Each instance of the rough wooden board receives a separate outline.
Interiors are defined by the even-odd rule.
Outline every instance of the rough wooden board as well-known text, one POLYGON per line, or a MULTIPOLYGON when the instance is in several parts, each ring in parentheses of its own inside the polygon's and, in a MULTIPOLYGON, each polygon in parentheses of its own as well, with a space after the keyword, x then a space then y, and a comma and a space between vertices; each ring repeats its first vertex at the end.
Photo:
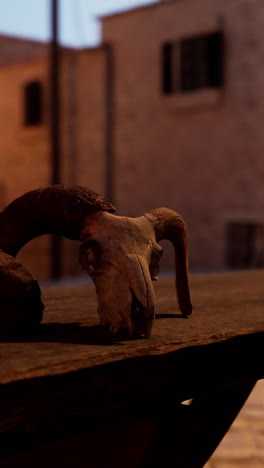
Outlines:
POLYGON ((185 348, 217 342, 257 331, 264 332, 264 271, 252 271, 226 274, 191 276, 191 291, 194 308, 193 315, 187 319, 182 319, 178 311, 175 295, 174 280, 162 280, 156 284, 157 306, 157 319, 154 325, 151 339, 113 342, 98 324, 99 320, 96 310, 96 298, 93 286, 76 286, 48 288, 42 292, 46 308, 42 327, 39 334, 2 339, 0 346, 0 383, 12 383, 20 380, 66 373, 136 357, 167 354, 185 348))
MULTIPOLYGON (((102 428, 116 436, 116 424, 122 428, 124 443, 130 443, 129 430, 136 421, 139 428, 146 420, 151 427, 146 446, 150 444, 152 428, 158 426, 162 420, 167 428, 167 416, 171 415, 171 426, 173 430, 183 407, 179 403, 188 398, 222 395, 225 388, 228 395, 230 390, 253 384, 257 379, 264 378, 263 354, 264 348, 263 290, 263 272, 242 273, 191 277, 191 286, 194 308, 193 316, 183 320, 177 312, 173 280, 165 280, 157 284, 157 318, 151 338, 113 343, 98 324, 95 295, 92 287, 57 287, 44 290, 44 300, 47 306, 45 321, 38 334, 6 339, 0 342, 0 375, 2 384, 0 388, 0 454, 10 454, 82 432, 88 432, 88 441, 96 433, 97 447, 101 446, 102 428)), ((181 421, 177 430, 182 431, 181 421)))

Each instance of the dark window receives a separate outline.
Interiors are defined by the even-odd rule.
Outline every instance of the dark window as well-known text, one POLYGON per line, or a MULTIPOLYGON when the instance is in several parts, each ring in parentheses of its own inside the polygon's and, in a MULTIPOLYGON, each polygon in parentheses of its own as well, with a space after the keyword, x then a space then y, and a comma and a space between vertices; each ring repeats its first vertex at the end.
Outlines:
POLYGON ((172 74, 172 56, 173 48, 171 43, 165 43, 163 47, 162 59, 163 75, 163 91, 165 94, 169 94, 173 91, 172 74))
POLYGON ((43 114, 43 96, 42 86, 41 82, 37 81, 32 81, 27 84, 24 88, 24 124, 28 126, 33 125, 37 125, 42 122, 43 114))
POLYGON ((257 268, 264 267, 264 224, 252 223, 234 222, 227 225, 226 235, 227 255, 227 267, 234 269, 238 269, 257 268))
POLYGON ((202 88, 215 87, 219 87, 223 85, 223 37, 222 33, 218 32, 210 35, 204 35, 182 40, 175 43, 167 43, 163 45, 162 59, 163 81, 163 93, 186 92, 202 88))

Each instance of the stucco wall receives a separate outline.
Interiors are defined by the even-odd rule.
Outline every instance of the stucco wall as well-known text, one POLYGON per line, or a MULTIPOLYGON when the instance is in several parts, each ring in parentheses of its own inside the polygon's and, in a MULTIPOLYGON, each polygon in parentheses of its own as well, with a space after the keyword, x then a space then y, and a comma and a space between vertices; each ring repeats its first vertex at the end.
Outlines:
MULTIPOLYGON (((0 144, 0 209, 4 208, 8 203, 25 192, 51 183, 50 119, 49 76, 48 57, 37 59, 0 67, 0 87, 2 91, 0 105, 0 125, 1 129, 0 144), (44 107, 43 122, 35 126, 25 126, 23 120, 23 87, 32 80, 39 80, 43 86, 44 107)), ((75 51, 63 51, 61 59, 60 91, 61 103, 61 183, 83 185, 101 193, 104 193, 104 134, 105 118, 104 107, 105 103, 104 86, 104 52, 101 47, 93 50, 75 51)), ((47 280, 50 274, 50 239, 48 235, 33 240, 20 251, 18 259, 41 280, 47 280)), ((64 276, 80 273, 78 262, 77 243, 65 240, 62 261, 64 276)))
MULTIPOLYGON (((61 111, 62 117, 62 183, 82 185, 98 193, 104 193, 105 185, 105 158, 104 154, 105 148, 105 102, 104 79, 105 68, 104 51, 102 46, 94 49, 90 49, 66 54, 62 63, 62 107, 61 111)), ((78 263, 78 253, 79 243, 64 240, 63 270, 66 276, 82 273, 78 263)))
MULTIPOLYGON (((47 100, 44 101, 44 116, 43 124, 33 127, 25 126, 23 120, 23 88, 28 81, 39 80, 44 84, 44 96, 46 96, 47 80, 47 73, 45 63, 41 60, 35 60, 21 64, 15 64, 0 68, 0 87, 1 91, 0 118, 1 135, 0 140, 0 183, 2 187, 2 197, 0 204, 1 209, 11 201, 25 192, 47 184, 50 180, 49 155, 49 146, 47 122, 47 100)), ((48 240, 45 236, 34 240, 22 249, 17 258, 41 279, 46 278, 49 274, 49 260, 48 256, 49 248, 48 240)))
POLYGON ((20 37, 15 37, 7 35, 0 34, 0 66, 11 64, 24 62, 25 61, 38 59, 47 55, 48 48, 48 44, 43 42, 37 41, 33 41, 29 39, 24 39, 20 37))
MULTIPOLYGON (((192 270, 219 269, 226 267, 226 222, 235 220, 264 222, 264 167, 263 163, 264 135, 262 130, 263 112, 263 66, 264 40, 263 36, 264 10, 261 0, 169 0, 102 19, 103 42, 112 44, 114 64, 113 111, 106 113, 106 59, 104 46, 79 52, 67 51, 63 52, 61 89, 62 105, 62 182, 84 185, 105 194, 106 167, 105 136, 107 115, 113 117, 113 146, 115 159, 114 200, 120 214, 136 216, 153 207, 167 206, 181 213, 188 224, 190 247, 190 265, 192 270), (182 95, 164 95, 161 91, 161 47, 165 41, 174 41, 221 29, 225 38, 225 86, 221 89, 197 91, 182 95)), ((50 183, 49 115, 48 94, 48 57, 0 67, 1 100, 0 105, 0 208, 25 191, 50 183), (43 80, 45 100, 43 125, 35 128, 25 128, 22 123, 22 89, 24 84, 34 79, 43 80)), ((50 267, 49 240, 44 238, 33 240, 20 254, 25 264, 42 280, 48 276, 50 267)), ((63 260, 65 275, 80 271, 76 259, 77 244, 66 241, 63 260)), ((173 265, 172 249, 165 256, 165 268, 173 265)))
POLYGON ((257 219, 264 218, 264 197, 263 132, 262 128, 263 100, 263 63, 262 58, 264 50, 263 32, 264 10, 260 0, 170 0, 103 19, 103 40, 112 42, 115 53, 115 141, 117 205, 120 211, 134 216, 156 206, 167 206, 180 212, 188 223, 190 244, 190 264, 192 269, 225 268, 225 221, 235 217, 257 219), (225 85, 223 89, 198 91, 182 95, 164 95, 161 91, 161 47, 164 42, 215 31, 220 29, 225 35, 225 85))

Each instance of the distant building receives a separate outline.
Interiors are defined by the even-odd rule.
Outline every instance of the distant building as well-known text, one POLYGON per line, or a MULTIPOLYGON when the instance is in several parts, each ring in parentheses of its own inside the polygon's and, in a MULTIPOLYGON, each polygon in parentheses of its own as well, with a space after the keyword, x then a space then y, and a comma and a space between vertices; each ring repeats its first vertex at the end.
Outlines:
MULTIPOLYGON (((264 133, 262 127, 264 112, 264 67, 262 58, 264 51, 264 9, 262 0, 169 0, 107 16, 102 18, 102 45, 98 48, 78 51, 67 49, 62 52, 62 112, 63 182, 81 184, 107 195, 116 204, 119 213, 131 216, 141 215, 148 209, 160 206, 167 206, 181 213, 188 224, 190 249, 190 266, 192 270, 207 270, 264 266, 264 241, 262 236, 264 223, 264 133)), ((0 203, 2 207, 12 199, 27 190, 50 183, 48 76, 47 45, 0 36, 0 84, 2 92, 0 107, 1 136, 0 141, 0 203)), ((48 242, 45 238, 32 241, 22 252, 23 262, 40 277, 47 277, 50 263, 48 242)), ((64 274, 74 273, 78 267, 72 263, 72 244, 65 242, 64 274)), ((164 261, 167 267, 173 265, 171 249, 164 261)))
MULTIPOLYGON (((48 48, 47 44, 4 36, 0 36, 0 87, 1 91, 0 110, 0 124, 1 128, 0 145, 0 209, 17 197, 25 192, 51 183, 50 114, 48 48)), ((63 183, 84 185, 100 193, 104 193, 105 113, 105 71, 104 46, 89 50, 63 49, 61 61, 61 133, 62 155, 61 179, 63 183)), ((50 246, 49 235, 33 240, 23 248, 18 257, 40 280, 49 278, 51 269, 50 246)), ((62 259, 64 275, 80 273, 77 251, 78 247, 77 243, 64 240, 64 254, 62 259)))

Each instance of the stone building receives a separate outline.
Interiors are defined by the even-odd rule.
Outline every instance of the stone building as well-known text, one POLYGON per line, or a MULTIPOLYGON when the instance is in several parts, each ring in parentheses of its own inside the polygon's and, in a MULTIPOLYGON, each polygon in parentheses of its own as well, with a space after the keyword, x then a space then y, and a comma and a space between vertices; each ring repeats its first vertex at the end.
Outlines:
MULTIPOLYGON (((0 123, 1 127, 0 148, 0 210, 16 197, 27 191, 50 184, 52 179, 50 133, 51 112, 50 107, 48 46, 38 42, 0 36, 0 87, 2 91, 0 103, 0 123)), ((104 160, 105 94, 104 87, 105 73, 104 46, 89 50, 61 49, 61 145, 62 149, 61 166, 61 182, 67 184, 78 184, 87 186, 100 193, 104 192, 104 160)), ((49 279, 52 261, 50 257, 51 243, 49 236, 43 236, 33 240, 21 250, 17 258, 41 280, 49 279)), ((77 253, 78 247, 77 243, 64 240, 63 243, 62 270, 67 277, 80 272, 77 253)))
POLYGON ((264 216, 264 167, 263 163, 264 137, 262 126, 264 107, 264 95, 263 90, 264 70, 262 58, 264 51, 264 6, 262 0, 168 0, 107 17, 102 19, 103 41, 112 43, 114 58, 114 123, 115 185, 116 203, 120 210, 135 215, 153 206, 168 206, 183 214, 189 228, 191 268, 196 270, 234 268, 243 268, 263 265, 263 238, 261 234, 264 216))
MULTIPOLYGON (((101 18, 102 28, 102 44, 95 49, 81 50, 63 50, 61 82, 62 114, 61 130, 62 140, 62 182, 85 185, 108 196, 116 205, 120 214, 136 216, 153 207, 167 206, 181 213, 188 224, 191 269, 200 271, 263 266, 264 186, 264 167, 263 163, 264 135, 262 129, 264 98, 262 91, 264 75, 263 57, 264 51, 264 8, 262 0, 167 0, 101 18)), ((43 44, 20 40, 19 47, 24 50, 22 59, 17 57, 17 46, 10 45, 16 39, 0 37, 1 55, 5 58, 0 61, 0 84, 3 98, 0 103, 0 115, 2 134, 0 140, 1 159, 0 202, 2 206, 26 190, 50 183, 48 79, 47 52, 43 44), (27 118, 25 107, 31 93, 42 97, 39 121, 32 124, 27 118)), ((31 242, 21 253, 24 262, 40 277, 48 277, 50 260, 48 238, 44 237, 31 242)), ((71 246, 66 241, 63 259, 65 275, 76 271, 77 265, 72 262, 71 246)), ((173 266, 172 252, 169 248, 164 261, 167 268, 173 266)))

